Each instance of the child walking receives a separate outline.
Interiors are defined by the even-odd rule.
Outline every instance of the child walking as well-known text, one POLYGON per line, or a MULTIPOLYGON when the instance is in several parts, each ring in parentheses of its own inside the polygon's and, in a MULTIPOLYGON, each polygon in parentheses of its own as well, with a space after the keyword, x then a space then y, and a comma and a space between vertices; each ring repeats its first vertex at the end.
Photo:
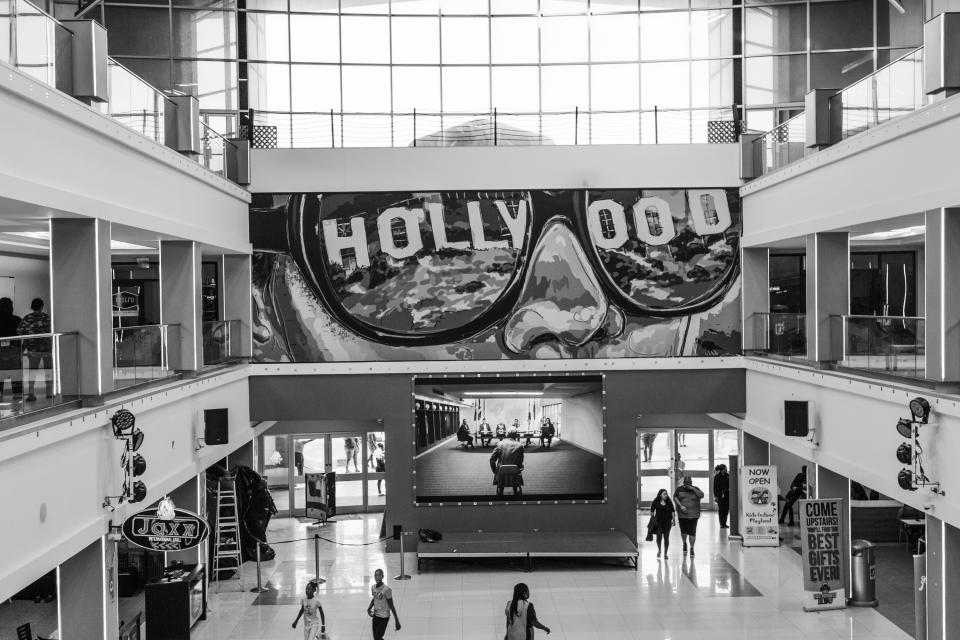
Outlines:
POLYGON ((311 580, 306 584, 305 595, 307 597, 301 599, 301 608, 291 627, 295 629, 302 615, 304 621, 304 640, 315 640, 326 637, 325 630, 325 615, 319 600, 315 595, 317 588, 317 583, 311 580))

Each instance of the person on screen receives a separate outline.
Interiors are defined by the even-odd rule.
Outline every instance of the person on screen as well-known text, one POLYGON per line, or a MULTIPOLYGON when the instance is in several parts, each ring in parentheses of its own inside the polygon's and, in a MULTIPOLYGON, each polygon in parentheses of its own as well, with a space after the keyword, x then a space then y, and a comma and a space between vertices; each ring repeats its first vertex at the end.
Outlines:
POLYGON ((703 491, 694 485, 690 476, 684 476, 682 485, 676 488, 673 496, 677 510, 684 555, 688 552, 688 540, 689 542, 689 553, 692 558, 695 554, 694 549, 698 521, 701 514, 701 501, 704 496, 703 491))
POLYGON ((474 438, 471 434, 470 429, 465 418, 463 419, 457 431, 456 435, 458 442, 463 443, 467 447, 474 447, 474 438))
POLYGON ((493 438, 493 431, 491 427, 488 422, 484 421, 481 424, 478 430, 478 436, 481 442, 481 446, 485 447, 489 445, 493 438))
POLYGON ((508 485, 513 487, 514 495, 522 495, 523 480, 522 476, 524 456, 524 447, 519 441, 519 434, 517 428, 511 427, 507 432, 508 438, 499 442, 490 457, 490 464, 494 477, 493 484, 497 486, 497 496, 504 496, 504 487, 508 485))
POLYGON ((499 422, 496 426, 495 436, 501 441, 506 438, 507 432, 507 428, 504 422, 499 422))
POLYGON ((548 417, 544 417, 541 424, 540 434, 539 439, 541 448, 545 446, 548 450, 556 434, 556 430, 550 418, 548 417))

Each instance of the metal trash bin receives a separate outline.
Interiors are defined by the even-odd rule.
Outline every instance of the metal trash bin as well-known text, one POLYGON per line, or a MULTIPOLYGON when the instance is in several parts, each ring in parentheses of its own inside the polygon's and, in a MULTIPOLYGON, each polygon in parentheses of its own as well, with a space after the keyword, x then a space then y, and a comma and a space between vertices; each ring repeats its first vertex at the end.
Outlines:
POLYGON ((848 604, 852 606, 873 607, 879 605, 876 596, 876 574, 874 544, 866 540, 859 539, 851 542, 851 557, 852 589, 851 598, 848 604))

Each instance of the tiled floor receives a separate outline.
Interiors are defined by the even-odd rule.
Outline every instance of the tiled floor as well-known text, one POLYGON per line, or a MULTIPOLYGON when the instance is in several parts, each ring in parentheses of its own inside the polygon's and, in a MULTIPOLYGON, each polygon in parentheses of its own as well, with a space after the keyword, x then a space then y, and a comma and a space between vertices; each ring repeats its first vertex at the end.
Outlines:
MULTIPOLYGON (((850 609, 820 613, 804 613, 798 604, 801 587, 799 555, 786 548, 742 549, 738 543, 728 544, 709 513, 701 522, 695 561, 682 556, 677 530, 669 560, 657 561, 654 543, 642 543, 639 569, 580 561, 538 562, 534 573, 523 573, 520 563, 433 562, 418 576, 414 555, 409 553, 405 570, 414 577, 405 583, 390 579, 400 571, 398 554, 385 555, 382 542, 366 546, 338 546, 324 540, 320 549, 320 572, 328 581, 319 588, 331 640, 352 640, 371 637, 369 620, 365 614, 373 571, 384 566, 404 628, 396 633, 391 625, 386 637, 425 640, 460 638, 498 640, 504 635, 503 609, 515 582, 527 582, 541 620, 552 629, 551 639, 738 640, 834 640, 839 639, 904 640, 910 637, 872 609, 850 609)), ((278 558, 263 565, 264 578, 276 592, 258 596, 249 592, 256 578, 253 564, 245 565, 243 589, 235 580, 211 587, 209 619, 198 624, 192 637, 198 640, 253 640, 300 639, 303 631, 289 627, 298 611, 297 598, 314 570, 313 543, 274 544, 278 558)), ((339 522, 320 529, 320 534, 345 545, 358 545, 377 539, 381 519, 376 515, 338 518, 339 522)), ((273 541, 308 537, 306 526, 291 518, 273 521, 269 535, 273 541)))

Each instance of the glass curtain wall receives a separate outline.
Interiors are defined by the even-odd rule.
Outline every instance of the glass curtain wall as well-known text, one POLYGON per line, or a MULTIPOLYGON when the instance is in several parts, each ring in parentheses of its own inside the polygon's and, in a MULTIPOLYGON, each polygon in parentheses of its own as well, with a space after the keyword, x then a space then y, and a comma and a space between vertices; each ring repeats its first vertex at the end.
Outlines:
MULTIPOLYGON (((109 54, 159 88, 199 95, 203 111, 228 114, 250 107, 261 113, 257 123, 277 126, 278 146, 404 145, 416 138, 497 111, 499 125, 541 132, 547 143, 703 142, 708 119, 729 119, 731 105, 745 105, 748 128, 767 131, 802 108, 803 96, 811 88, 842 88, 922 44, 923 0, 901 0, 902 12, 886 0, 440 0, 111 0, 91 13, 110 29, 109 54), (591 113, 573 124, 573 110, 591 113), (419 114, 414 132, 412 112, 419 114)), ((76 4, 56 4, 58 16, 73 15, 76 4)), ((217 130, 232 126, 232 119, 210 122, 217 130)), ((944 9, 933 1, 928 15, 944 9)))

